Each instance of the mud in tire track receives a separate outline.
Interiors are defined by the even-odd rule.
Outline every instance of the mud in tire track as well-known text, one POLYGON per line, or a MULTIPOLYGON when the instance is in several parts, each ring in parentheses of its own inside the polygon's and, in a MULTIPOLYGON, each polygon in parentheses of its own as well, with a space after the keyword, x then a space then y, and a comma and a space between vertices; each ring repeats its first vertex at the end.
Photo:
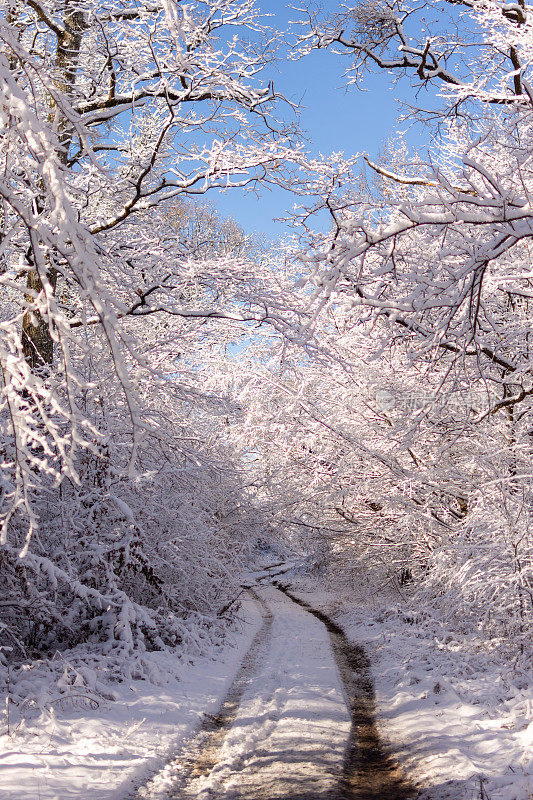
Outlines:
MULTIPOLYGON (((191 740, 178 755, 169 762, 164 769, 170 777, 171 788, 167 789, 166 797, 170 800, 186 800, 197 795, 190 792, 195 780, 202 776, 209 774, 216 765, 227 733, 235 721, 241 701, 251 679, 257 670, 259 660, 269 644, 273 619, 273 615, 268 606, 250 586, 246 589, 259 606, 262 617, 262 621, 217 712, 213 714, 204 714, 203 720, 197 728, 191 740)), ((157 783, 159 772, 135 792, 131 800, 154 797, 153 783, 157 783)), ((161 793, 156 788, 155 796, 160 797, 161 793)))
POLYGON ((253 589, 247 589, 260 608, 263 620, 243 660, 235 678, 228 691, 217 713, 212 715, 205 715, 197 735, 197 745, 198 751, 196 755, 189 755, 188 766, 191 777, 196 778, 209 773, 217 763, 219 751, 223 744, 226 735, 231 726, 235 721, 240 703, 251 679, 255 673, 262 654, 268 648, 273 620, 273 615, 268 606, 253 589))
POLYGON ((370 663, 363 647, 350 642, 343 630, 326 615, 291 593, 287 587, 277 582, 276 587, 292 600, 321 621, 329 632, 334 656, 345 689, 347 702, 351 715, 352 723, 336 800, 410 800, 418 795, 418 790, 411 785, 381 739, 377 727, 375 715, 375 693, 370 671, 370 663))

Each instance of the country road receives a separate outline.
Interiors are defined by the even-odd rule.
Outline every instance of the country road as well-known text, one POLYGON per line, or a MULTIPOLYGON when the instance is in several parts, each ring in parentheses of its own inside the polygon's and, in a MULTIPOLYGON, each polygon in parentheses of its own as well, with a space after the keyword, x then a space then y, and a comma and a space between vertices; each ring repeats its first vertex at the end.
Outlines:
MULTIPOLYGON (((169 797, 178 800, 325 800, 405 800, 416 795, 382 747, 373 716, 373 691, 364 650, 348 642, 341 631, 331 622, 286 593, 271 586, 261 586, 250 591, 260 607, 263 621, 217 714, 206 717, 200 730, 186 749, 171 765, 175 780, 169 797)), ((150 797, 150 784, 139 791, 139 797, 150 797)))

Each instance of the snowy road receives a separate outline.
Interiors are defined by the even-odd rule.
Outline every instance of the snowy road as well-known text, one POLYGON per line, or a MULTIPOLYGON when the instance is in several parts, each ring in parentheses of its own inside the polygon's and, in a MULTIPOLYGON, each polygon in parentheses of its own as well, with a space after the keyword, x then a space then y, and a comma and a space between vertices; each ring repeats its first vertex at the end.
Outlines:
MULTIPOLYGON (((379 707, 380 728, 393 740, 395 753, 421 787, 423 800, 470 800, 483 794, 496 800, 522 800, 533 795, 533 730, 530 679, 515 666, 506 667, 483 649, 485 640, 460 635, 427 616, 417 622, 401 608, 376 608, 312 586, 308 591, 300 580, 298 592, 310 602, 335 617, 360 645, 349 642, 340 629, 324 617, 325 626, 312 614, 269 586, 256 589, 261 598, 245 597, 233 630, 227 632, 225 643, 194 659, 165 652, 146 653, 155 681, 131 679, 109 685, 117 698, 111 702, 99 693, 96 710, 68 703, 70 688, 63 692, 41 665, 28 670, 26 684, 42 705, 36 710, 14 707, 13 735, 0 732, 0 800, 190 800, 197 796, 206 800, 280 800, 407 800, 417 795, 402 780, 395 764, 383 751, 375 721, 375 705, 379 707), (366 651, 372 654, 377 697, 376 703, 366 651)), ((268 579, 271 572, 264 570, 253 578, 268 579)))
MULTIPOLYGON (((174 779, 172 791, 168 794, 168 766, 165 774, 166 798, 207 800, 339 800, 344 797, 364 800, 405 800, 409 795, 396 770, 383 755, 372 717, 371 689, 361 651, 348 645, 340 631, 333 626, 328 630, 322 621, 281 592, 269 586, 257 590, 256 599, 262 606, 263 622, 218 714, 208 718, 187 753, 170 765, 174 779)), ((140 790, 141 797, 160 797, 156 775, 148 786, 140 790)))

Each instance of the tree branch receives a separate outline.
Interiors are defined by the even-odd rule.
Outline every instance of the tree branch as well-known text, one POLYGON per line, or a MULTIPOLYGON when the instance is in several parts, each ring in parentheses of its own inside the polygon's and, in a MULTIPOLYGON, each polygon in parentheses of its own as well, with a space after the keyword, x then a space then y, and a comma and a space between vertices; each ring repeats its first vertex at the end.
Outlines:
POLYGON ((36 0, 26 0, 27 5, 34 9, 39 17, 55 34, 58 38, 62 38, 67 34, 67 30, 57 22, 53 18, 43 6, 36 0))

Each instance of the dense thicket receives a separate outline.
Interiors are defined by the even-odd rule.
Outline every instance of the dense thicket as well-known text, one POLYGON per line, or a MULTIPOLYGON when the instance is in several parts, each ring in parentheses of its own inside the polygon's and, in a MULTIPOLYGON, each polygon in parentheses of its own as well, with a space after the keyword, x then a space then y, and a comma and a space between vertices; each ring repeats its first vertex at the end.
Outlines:
POLYGON ((415 90, 407 115, 432 131, 429 145, 411 153, 399 134, 379 165, 366 158, 366 174, 354 174, 340 162, 336 180, 324 180, 321 195, 296 213, 305 231, 299 257, 309 272, 300 280, 316 314, 316 335, 329 354, 326 366, 282 345, 252 354, 251 374, 241 385, 249 410, 241 432, 252 448, 257 437, 287 525, 318 538, 327 561, 333 553, 356 565, 360 575, 374 572, 378 584, 413 580, 438 609, 466 628, 478 625, 509 647, 529 652, 533 609, 531 415, 532 189, 531 8, 523 3, 512 5, 488 1, 456 4, 361 3, 323 21, 309 12, 299 44, 302 57, 313 48, 329 48, 348 60, 348 83, 364 86, 365 73, 378 68, 411 80, 415 90), (328 214, 331 224, 329 235, 312 228, 316 211, 328 214), (421 109, 417 103, 436 85, 437 91, 421 109))
MULTIPOLYGON (((276 289, 255 257, 254 245, 233 221, 220 221, 210 207, 190 200, 216 187, 249 186, 276 176, 292 139, 274 117, 275 94, 255 76, 271 58, 273 47, 251 3, 228 1, 182 6, 173 0, 158 3, 120 2, 112 5, 83 0, 25 3, 12 0, 0 20, 1 220, 0 328, 1 580, 0 659, 23 659, 86 642, 124 654, 173 645, 210 624, 235 594, 235 574, 260 522, 243 509, 246 478, 234 452, 220 443, 208 417, 224 414, 225 403, 202 390, 192 359, 209 350, 210 341, 239 338, 247 321, 267 318, 267 296, 275 305, 276 289)), ((272 321, 280 328, 287 322, 276 309, 272 321)))

